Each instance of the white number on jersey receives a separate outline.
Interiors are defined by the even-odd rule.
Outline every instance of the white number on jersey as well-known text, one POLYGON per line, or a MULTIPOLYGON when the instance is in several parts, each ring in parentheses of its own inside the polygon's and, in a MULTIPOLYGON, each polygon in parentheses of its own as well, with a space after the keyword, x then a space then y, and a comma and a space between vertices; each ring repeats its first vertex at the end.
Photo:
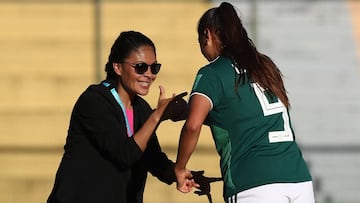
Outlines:
POLYGON ((271 143, 293 141, 293 136, 292 131, 290 127, 290 122, 288 113, 286 108, 284 104, 278 99, 278 101, 273 103, 270 103, 267 97, 266 97, 264 89, 260 87, 261 86, 256 83, 252 83, 252 86, 261 105, 264 116, 269 116, 275 114, 281 113, 284 125, 284 127, 282 131, 273 131, 268 134, 270 144, 271 143))

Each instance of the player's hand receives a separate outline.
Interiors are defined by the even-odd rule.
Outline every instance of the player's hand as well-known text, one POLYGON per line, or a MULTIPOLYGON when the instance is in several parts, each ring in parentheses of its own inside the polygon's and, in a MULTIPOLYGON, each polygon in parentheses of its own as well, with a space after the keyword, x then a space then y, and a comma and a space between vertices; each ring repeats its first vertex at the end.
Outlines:
POLYGON ((177 179, 177 188, 180 192, 187 193, 191 191, 193 187, 200 187, 200 185, 194 181, 191 171, 187 169, 176 169, 175 172, 177 179))

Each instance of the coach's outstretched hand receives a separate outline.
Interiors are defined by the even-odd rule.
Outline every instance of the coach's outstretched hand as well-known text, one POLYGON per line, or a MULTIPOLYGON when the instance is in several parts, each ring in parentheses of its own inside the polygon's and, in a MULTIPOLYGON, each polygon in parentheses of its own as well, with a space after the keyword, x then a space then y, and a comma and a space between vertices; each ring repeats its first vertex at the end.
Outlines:
POLYGON ((173 97, 172 101, 168 104, 161 118, 162 121, 165 120, 169 119, 175 122, 178 121, 186 119, 186 118, 188 114, 188 105, 186 101, 182 98, 188 94, 187 92, 183 92, 173 97))

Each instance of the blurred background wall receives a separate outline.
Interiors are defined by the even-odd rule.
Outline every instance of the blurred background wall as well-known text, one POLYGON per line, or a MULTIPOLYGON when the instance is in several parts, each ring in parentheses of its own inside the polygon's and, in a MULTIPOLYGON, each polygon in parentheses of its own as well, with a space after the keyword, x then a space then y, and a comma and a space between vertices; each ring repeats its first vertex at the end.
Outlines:
MULTIPOLYGON (((158 84, 165 85, 168 96, 174 92, 190 91, 194 76, 198 68, 207 63, 199 51, 196 32, 197 21, 205 10, 218 5, 220 1, 190 0, 121 0, 0 0, 0 203, 34 203, 45 202, 53 184, 55 173, 62 155, 71 111, 76 99, 89 84, 98 82, 104 77, 103 68, 112 43, 121 31, 138 30, 150 37, 156 43, 158 58, 163 67, 150 93, 146 98, 154 107, 158 96, 158 84)), ((354 203, 360 201, 359 187, 360 173, 360 85, 360 2, 356 0, 292 0, 288 1, 240 0, 231 2, 237 6, 243 21, 259 50, 273 58, 283 72, 292 105, 291 113, 297 139, 311 168, 315 184, 317 203, 354 203)), ((174 184, 170 186, 161 183, 150 175, 145 193, 145 203, 209 202, 206 197, 193 194, 182 194, 176 191, 174 184)), ((208 129, 204 128, 199 145, 188 166, 193 169, 205 169, 205 176, 220 177, 218 158, 208 129)), ((165 121, 157 131, 163 149, 175 160, 178 137, 183 122, 174 123, 165 121)), ((211 184, 213 202, 222 202, 222 182, 211 184)))

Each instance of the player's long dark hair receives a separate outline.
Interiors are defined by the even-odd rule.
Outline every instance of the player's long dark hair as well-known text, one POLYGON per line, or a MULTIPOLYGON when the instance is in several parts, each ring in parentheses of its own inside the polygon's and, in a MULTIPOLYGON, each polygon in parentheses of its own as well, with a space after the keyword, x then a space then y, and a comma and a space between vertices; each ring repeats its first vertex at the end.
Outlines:
POLYGON ((246 29, 243 26, 241 20, 233 6, 230 3, 224 2, 218 7, 212 8, 205 12, 199 21, 198 30, 199 42, 201 43, 206 36, 205 30, 209 29, 217 35, 221 43, 220 55, 231 58, 241 73, 239 79, 236 83, 236 87, 243 81, 245 72, 246 72, 252 81, 257 82, 260 86, 266 90, 269 90, 279 98, 286 107, 290 106, 285 87, 282 78, 282 74, 274 62, 267 56, 257 51, 256 47, 252 41, 248 36, 246 29))

